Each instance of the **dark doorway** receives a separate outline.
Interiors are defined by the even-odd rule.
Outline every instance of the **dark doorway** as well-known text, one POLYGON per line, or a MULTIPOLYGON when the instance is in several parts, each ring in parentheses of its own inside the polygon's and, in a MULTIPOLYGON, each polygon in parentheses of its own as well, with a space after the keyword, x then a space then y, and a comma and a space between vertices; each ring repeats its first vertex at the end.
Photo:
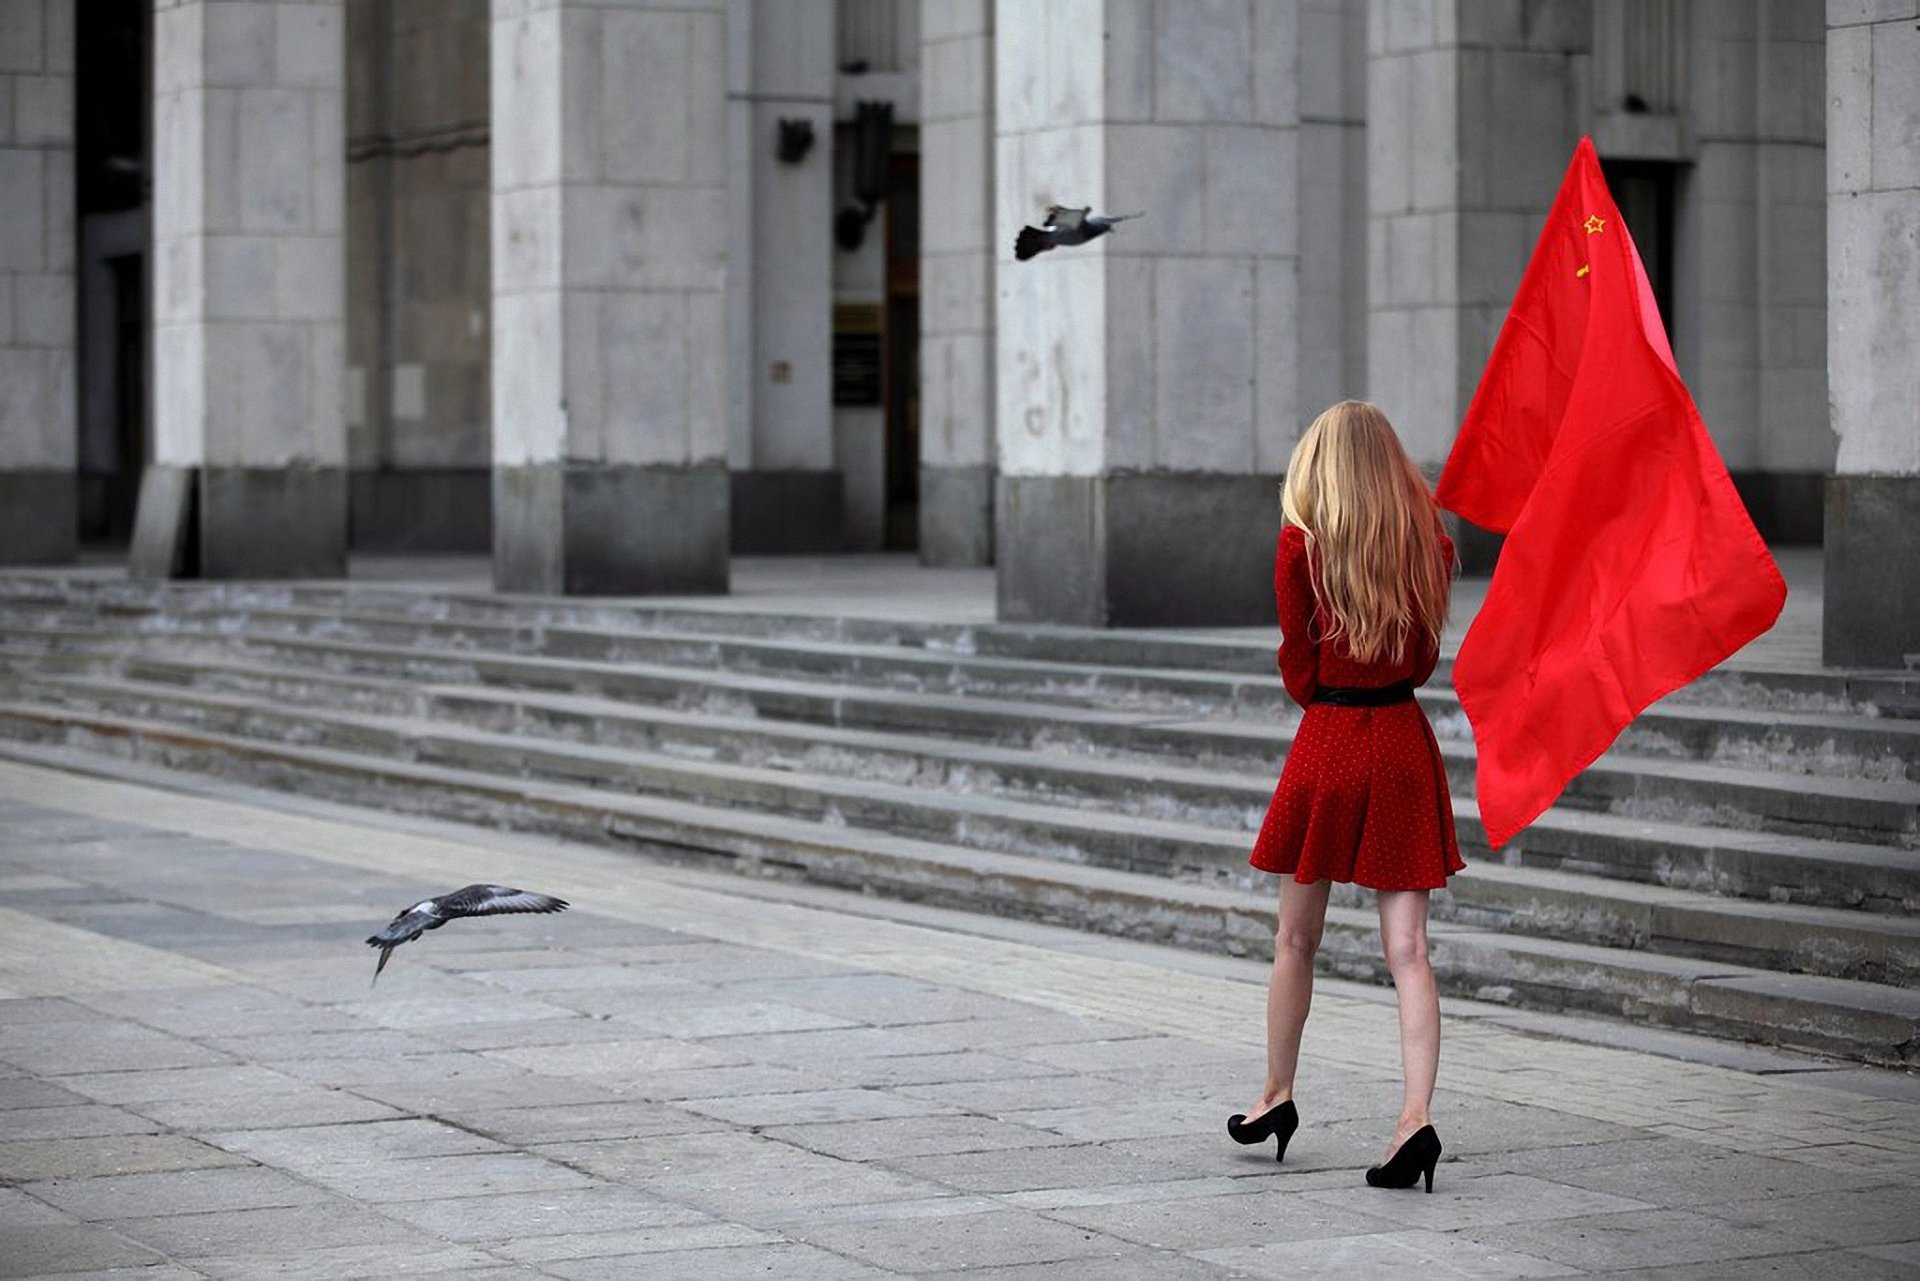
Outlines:
POLYGON ((890 158, 886 214, 886 276, 884 376, 885 450, 885 513, 884 546, 889 550, 917 550, 918 542, 920 388, 918 371, 920 222, 919 209, 919 157, 916 151, 895 150, 890 158))
POLYGON ((89 0, 75 34, 75 212, 78 228, 78 382, 79 386, 78 533, 82 543, 124 543, 130 537, 141 475, 151 451, 148 421, 151 26, 148 0, 89 0))
POLYGON ((1603 174, 1645 266, 1671 344, 1676 341, 1674 334, 1673 277, 1675 206, 1681 166, 1672 162, 1650 161, 1602 161, 1603 174))

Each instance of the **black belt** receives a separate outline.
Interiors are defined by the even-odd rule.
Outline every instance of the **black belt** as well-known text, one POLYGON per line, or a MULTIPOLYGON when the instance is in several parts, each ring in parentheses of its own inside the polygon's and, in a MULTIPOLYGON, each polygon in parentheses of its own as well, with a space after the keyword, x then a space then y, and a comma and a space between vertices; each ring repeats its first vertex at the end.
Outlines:
POLYGON ((1311 702, 1344 707, 1380 707, 1414 700, 1414 686, 1410 679, 1388 685, 1375 688, 1324 686, 1316 690, 1311 702))

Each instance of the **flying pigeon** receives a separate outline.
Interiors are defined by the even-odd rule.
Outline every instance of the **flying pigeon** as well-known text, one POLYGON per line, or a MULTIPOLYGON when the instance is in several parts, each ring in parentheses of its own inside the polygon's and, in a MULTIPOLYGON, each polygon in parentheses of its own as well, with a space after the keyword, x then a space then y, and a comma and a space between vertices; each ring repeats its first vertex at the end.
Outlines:
POLYGON ((1117 215, 1092 215, 1090 206, 1076 209, 1051 205, 1043 228, 1024 226, 1018 234, 1015 243, 1015 258, 1024 261, 1059 246, 1073 246, 1086 243, 1110 232, 1119 222, 1144 216, 1140 213, 1117 215))
POLYGON ((515 913, 551 913, 564 910, 570 905, 565 901, 551 896, 498 885, 474 884, 441 896, 424 900, 405 909, 380 931, 366 940, 368 946, 380 948, 380 955, 374 975, 376 983, 394 948, 459 917, 515 913))

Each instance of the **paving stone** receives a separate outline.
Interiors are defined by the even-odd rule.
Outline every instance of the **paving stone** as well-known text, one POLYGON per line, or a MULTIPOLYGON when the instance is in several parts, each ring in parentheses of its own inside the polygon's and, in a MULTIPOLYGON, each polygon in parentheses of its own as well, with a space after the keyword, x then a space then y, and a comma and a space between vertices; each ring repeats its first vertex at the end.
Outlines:
POLYGON ((196 1043, 128 1023, 112 1022, 93 1014, 83 1021, 0 1025, 0 1059, 23 1070, 43 1076, 231 1063, 231 1057, 196 1043))
POLYGON ((580 1188, 593 1182, 588 1175, 533 1154, 511 1151, 422 1157, 358 1159, 303 1166, 299 1174, 356 1202, 386 1206, 396 1202, 489 1196, 494 1194, 580 1188))
POLYGON ((429 1114, 444 1111, 486 1110, 512 1106, 564 1106, 569 1104, 610 1102, 620 1097, 616 1090, 584 1078, 559 1078, 526 1073, 498 1073, 482 1071, 443 1078, 412 1081, 370 1081, 353 1086, 355 1092, 412 1113, 429 1114))
POLYGON ((1438 1231, 1516 1222, 1539 1223, 1557 1219, 1653 1209, 1643 1202, 1521 1175, 1496 1174, 1461 1178, 1457 1172, 1436 1171, 1435 1194, 1396 1196, 1382 1194, 1397 1191, 1370 1188, 1306 1193, 1302 1196, 1335 1207, 1363 1208, 1370 1213, 1391 1215, 1408 1228, 1428 1228, 1438 1231))
POLYGON ((681 1101, 713 1098, 741 1094, 760 1094, 819 1091, 847 1084, 854 1077, 832 1075, 820 1070, 805 1070, 762 1063, 748 1063, 742 1065, 649 1072, 620 1083, 621 1092, 643 1098, 664 1101, 681 1101))
POLYGON ((1050 1208, 1043 1212, 1049 1217, 1138 1244, 1181 1251, 1193 1251, 1399 1230, 1402 1226, 1387 1207, 1317 1203, 1298 1191, 1275 1196, 1259 1185, 1227 1194, 1050 1208))
POLYGON ((1577 1275, 1576 1270, 1541 1257, 1495 1248, 1462 1234, 1421 1231, 1408 1231, 1334 1237, 1196 1252, 1196 1257, 1256 1277, 1285 1277, 1298 1275, 1457 1277, 1543 1277, 1577 1275))
POLYGON ((4 1267, 6 1275, 19 1277, 145 1267, 166 1263, 166 1256, 98 1225, 41 1225, 0 1228, 0 1267, 4 1267))
POLYGON ((1067 1145, 1070 1139, 1030 1126, 965 1114, 884 1118, 823 1124, 769 1125, 763 1132, 769 1136, 815 1152, 855 1161, 887 1160, 897 1156, 981 1151, 1067 1145))
POLYGON ((17 1109, 38 1109, 85 1104, 88 1100, 87 1096, 55 1084, 30 1077, 20 1076, 0 1079, 0 1111, 11 1111, 17 1109))
POLYGON ((240 1257, 260 1260, 285 1257, 302 1258, 334 1246, 362 1247, 379 1243, 416 1244, 415 1229, 344 1199, 336 1197, 315 1203, 120 1220, 115 1223, 116 1231, 171 1258, 190 1262, 203 1257, 240 1257))
POLYGON ((759 979, 729 983, 726 990, 738 996, 754 996, 838 1016, 859 1023, 884 1026, 994 1018, 1016 1018, 1031 1012, 1017 1002, 887 974, 858 974, 816 978, 759 979))
POLYGON ((1108 1104, 1018 1112, 1011 1119, 1082 1142, 1099 1142, 1165 1135, 1190 1135, 1224 1127, 1217 1106, 1192 1099, 1150 1101, 1117 1098, 1108 1104))
POLYGON ((503 1109, 463 1110, 451 1114, 462 1126, 516 1147, 550 1143, 629 1139, 721 1128, 712 1118, 651 1102, 624 1100, 620 1101, 503 1109))
POLYGON ((865 1083, 898 1086, 915 1086, 991 1080, 1029 1080, 1037 1077, 1060 1074, 1058 1069, 984 1052, 958 1050, 938 1053, 886 1056, 845 1063, 842 1069, 865 1083))
POLYGON ((93 1104, 81 1104, 73 1106, 26 1108, 9 1111, 0 1125, 0 1135, 9 1140, 51 1139, 153 1133, 160 1128, 151 1120, 119 1109, 93 1104))
POLYGON ((417 1117, 368 1123, 225 1132, 209 1136, 223 1148, 264 1164, 300 1171, 354 1161, 416 1158, 487 1152, 504 1152, 510 1149, 492 1139, 429 1119, 417 1117))
POLYGON ((497 1023, 510 1019, 530 1022, 548 1019, 574 1019, 578 1012, 521 995, 478 993, 471 995, 436 995, 398 998, 390 1001, 344 1003, 339 1010, 376 1027, 401 1030, 433 1030, 497 1023))
POLYGON ((632 1270, 628 1275, 647 1275, 653 1266, 640 1256, 676 1254, 691 1258, 693 1251, 706 1252, 728 1247, 777 1244, 785 1239, 779 1234, 716 1220, 702 1221, 652 1228, 599 1232, 569 1232, 554 1236, 538 1236, 498 1243, 492 1250, 502 1257, 536 1263, 576 1259, 617 1258, 628 1260, 632 1270))
POLYGON ((169 1068, 147 1071, 138 1070, 66 1076, 61 1079, 64 1086, 105 1104, 130 1105, 162 1100, 195 1101, 229 1099, 253 1093, 301 1089, 303 1083, 294 1077, 253 1063, 232 1063, 208 1067, 169 1068))
MULTIPOLYGON (((1735 1152, 1707 1150, 1674 1157, 1626 1160, 1615 1163, 1590 1162, 1572 1164, 1554 1177, 1564 1183, 1625 1196, 1653 1187, 1668 1189, 1661 1199, 1666 1208, 1695 1208, 1716 1212, 1719 1205, 1785 1197, 1796 1199, 1810 1193, 1852 1188, 1865 1189, 1880 1180, 1870 1173, 1850 1174, 1807 1167, 1804 1163, 1735 1152)), ((1863 1244, 1870 1238, 1861 1237, 1845 1243, 1863 1244)), ((1913 1208, 1920 1214, 1920 1197, 1915 1197, 1913 1208)))
POLYGON ((182 1135, 154 1134, 36 1141, 0 1142, 0 1169, 18 1183, 68 1178, 202 1168, 247 1164, 246 1158, 182 1135))
POLYGON ((301 1281, 335 1281, 343 1277, 435 1276, 459 1277, 463 1281, 523 1281, 525 1269, 501 1266, 499 1260, 483 1249, 427 1240, 385 1241, 375 1244, 354 1244, 301 1248, 290 1242, 284 1252, 239 1250, 231 1254, 192 1258, 196 1276, 246 1281, 265 1276, 301 1281))
POLYGON ((1580 1271, 1624 1270, 1630 1268, 1666 1267, 1813 1251, 1823 1244, 1816 1238, 1736 1225, 1699 1213, 1681 1210, 1638 1210, 1624 1213, 1562 1218, 1549 1222, 1466 1229, 1455 1236, 1496 1249, 1537 1256, 1580 1271))
POLYGON ((627 1026, 625 1040, 518 1047, 489 1052, 487 1057, 534 1073, 567 1076, 617 1076, 637 1079, 658 1072, 738 1066, 751 1061, 734 1046, 716 1046, 664 1037, 638 1037, 634 1028, 627 1026))
POLYGON ((137 1111, 172 1129, 199 1134, 233 1129, 269 1129, 293 1125, 318 1126, 399 1118, 403 1114, 397 1109, 345 1091, 313 1086, 265 1093, 244 1095, 228 1100, 212 1099, 160 1100, 130 1105, 137 1111))
POLYGON ((42 1200, 12 1187, 0 1186, 0 1230, 21 1227, 73 1225, 75 1217, 56 1209, 42 1200))
POLYGON ((892 1272, 925 1272, 959 1259, 981 1266, 1094 1257, 1109 1253, 1110 1243, 1093 1233, 1028 1212, 1009 1209, 981 1213, 864 1223, 842 1223, 823 1226, 802 1226, 791 1229, 799 1238, 892 1272))
POLYGON ((1743 1281, 1750 1277, 1816 1278, 1820 1281, 1881 1281, 1892 1278, 1909 1278, 1914 1275, 1913 1266, 1850 1251, 1824 1250, 1801 1253, 1629 1270, 1609 1273, 1610 1278, 1663 1278, 1669 1281, 1743 1281))
POLYGON ((479 1051, 532 1048, 547 1046, 580 1045, 609 1041, 631 1041, 634 1037, 633 1027, 608 1018, 572 1013, 570 1017, 514 1022, 488 1022, 437 1028, 434 1035, 436 1041, 462 1050, 479 1051))
POLYGON ((314 1203, 331 1199, 323 1190, 279 1171, 257 1166, 243 1166, 43 1182, 27 1185, 27 1192, 82 1220, 115 1220, 314 1203))
POLYGON ((637 1275, 726 1277, 760 1275, 778 1276, 784 1281, 834 1281, 885 1276, 885 1272, 812 1247, 795 1243, 773 1243, 697 1249, 686 1251, 648 1251, 631 1255, 545 1262, 543 1270, 577 1281, 624 1281, 637 1275))
POLYGON ((971 1192, 1010 1192, 1061 1187, 1139 1181, 1144 1182, 1178 1177, 1185 1172, 1180 1164, 1155 1155, 1133 1155, 1106 1145, 1082 1144, 1028 1149, 897 1157, 888 1164, 909 1174, 971 1192))
POLYGON ((502 1059, 473 1052, 428 1049, 432 1042, 412 1041, 413 1054, 376 1053, 361 1057, 316 1059, 312 1060, 282 1059, 272 1062, 277 1070, 312 1083, 334 1087, 364 1089, 389 1088, 397 1091, 454 1082, 469 1082, 479 1080, 527 1080, 526 1071, 502 1059))
POLYGON ((1246 1274, 1190 1257, 1109 1242, 1105 1253, 1087 1258, 974 1269, 963 1267, 953 1270, 919 1274, 928 1281, 1104 1281, 1116 1277, 1150 1277, 1157 1281, 1221 1281, 1246 1274))
POLYGON ((786 1124, 932 1116, 947 1110, 943 1106, 883 1089, 840 1089, 794 1094, 753 1095, 684 1101, 681 1107, 741 1126, 768 1127, 786 1124))
MULTIPOLYGON (((383 1206, 385 1213, 444 1239, 467 1244, 511 1242, 521 1246, 538 1239, 713 1223, 706 1215, 633 1189, 602 1184, 568 1189, 487 1195, 425 1198, 383 1206)), ((540 1257, 574 1257, 563 1252, 540 1257)))
POLYGON ((1838 1245, 1855 1246, 1901 1243, 1920 1239, 1920 1192, 1910 1180, 1890 1186, 1782 1195, 1699 1206, 1701 1212, 1716 1218, 1838 1245))

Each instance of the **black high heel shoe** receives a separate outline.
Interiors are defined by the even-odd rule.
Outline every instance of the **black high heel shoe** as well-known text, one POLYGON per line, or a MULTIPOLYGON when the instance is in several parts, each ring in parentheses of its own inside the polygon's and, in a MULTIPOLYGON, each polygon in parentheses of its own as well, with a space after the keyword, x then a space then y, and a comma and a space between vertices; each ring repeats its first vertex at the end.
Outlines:
POLYGON ((1277 1137, 1276 1162, 1282 1162, 1289 1142, 1298 1125, 1297 1111, 1292 1100, 1287 1099, 1251 1121, 1243 1114, 1235 1114, 1228 1119, 1227 1128, 1231 1139, 1243 1145, 1252 1145, 1262 1142, 1269 1136, 1277 1137))
POLYGON ((1443 1149, 1434 1127, 1427 1125, 1411 1135, 1384 1165, 1368 1168, 1365 1178, 1368 1186, 1398 1189, 1410 1188, 1424 1176, 1426 1193, 1432 1193, 1434 1169, 1443 1149))

